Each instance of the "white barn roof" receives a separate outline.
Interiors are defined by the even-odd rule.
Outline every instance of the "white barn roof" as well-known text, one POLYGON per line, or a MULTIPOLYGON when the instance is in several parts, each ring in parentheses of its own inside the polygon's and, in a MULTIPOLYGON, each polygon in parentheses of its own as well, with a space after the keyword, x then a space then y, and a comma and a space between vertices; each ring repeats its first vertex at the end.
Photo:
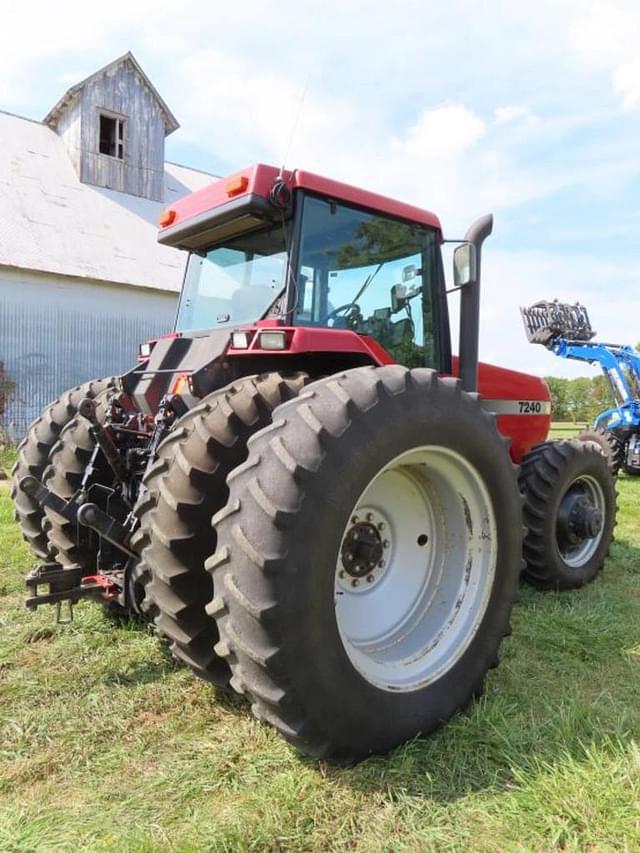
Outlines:
POLYGON ((161 211, 175 199, 207 185, 214 179, 213 175, 167 162, 165 166, 165 203, 159 202, 82 183, 77 176, 62 138, 44 124, 0 111, 0 137, 3 147, 0 163, 0 265, 172 291, 180 290, 185 261, 184 252, 159 245, 156 240, 158 218, 161 211))

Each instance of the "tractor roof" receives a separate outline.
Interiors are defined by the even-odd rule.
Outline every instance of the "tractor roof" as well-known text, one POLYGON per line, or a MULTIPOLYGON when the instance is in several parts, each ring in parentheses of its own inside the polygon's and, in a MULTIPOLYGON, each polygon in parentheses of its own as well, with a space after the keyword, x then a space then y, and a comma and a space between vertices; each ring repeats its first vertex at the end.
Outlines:
POLYGON ((349 204, 370 209, 382 214, 403 219, 441 231, 440 221, 434 213, 405 203, 303 170, 281 171, 276 167, 263 164, 257 164, 241 170, 173 203, 163 216, 164 224, 161 230, 161 235, 165 227, 176 228, 190 220, 198 220, 214 209, 249 196, 256 196, 267 199, 276 180, 281 176, 292 190, 300 188, 349 204))

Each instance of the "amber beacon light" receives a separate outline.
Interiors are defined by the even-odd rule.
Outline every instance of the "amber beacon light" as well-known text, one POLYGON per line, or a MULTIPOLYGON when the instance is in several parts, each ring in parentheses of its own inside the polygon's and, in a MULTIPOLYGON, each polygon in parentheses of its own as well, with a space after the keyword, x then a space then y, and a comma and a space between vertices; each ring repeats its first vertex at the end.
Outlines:
POLYGON ((176 211, 173 209, 168 209, 163 211, 159 218, 159 227, 166 227, 174 222, 176 215, 176 211))
POLYGON ((228 196, 234 196, 244 192, 248 188, 249 178, 245 175, 238 175, 228 180, 225 186, 226 192, 228 196))

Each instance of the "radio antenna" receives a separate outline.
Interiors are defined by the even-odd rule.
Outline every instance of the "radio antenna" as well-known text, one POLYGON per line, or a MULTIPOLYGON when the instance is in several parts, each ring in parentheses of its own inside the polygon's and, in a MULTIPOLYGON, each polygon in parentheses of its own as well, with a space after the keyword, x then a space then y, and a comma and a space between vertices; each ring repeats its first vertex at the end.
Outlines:
POLYGON ((308 72, 301 93, 297 109, 288 141, 287 146, 280 170, 280 178, 282 177, 285 169, 285 165, 288 159, 297 129, 304 104, 310 80, 310 72, 308 72))

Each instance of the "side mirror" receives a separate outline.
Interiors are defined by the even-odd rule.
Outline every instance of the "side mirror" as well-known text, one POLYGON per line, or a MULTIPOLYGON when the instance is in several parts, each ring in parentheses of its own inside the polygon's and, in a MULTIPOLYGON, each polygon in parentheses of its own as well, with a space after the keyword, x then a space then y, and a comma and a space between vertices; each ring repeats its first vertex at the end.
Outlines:
POLYGON ((403 284, 396 284, 390 289, 391 303, 391 313, 395 314, 407 305, 407 287, 403 284))
POLYGON ((469 243, 465 243, 456 247, 453 256, 453 264, 454 286, 460 288, 473 283, 477 282, 477 253, 475 245, 469 243))
POLYGON ((411 264, 406 266, 402 270, 402 282, 405 283, 411 280, 416 277, 419 273, 419 271, 415 264, 411 264))

